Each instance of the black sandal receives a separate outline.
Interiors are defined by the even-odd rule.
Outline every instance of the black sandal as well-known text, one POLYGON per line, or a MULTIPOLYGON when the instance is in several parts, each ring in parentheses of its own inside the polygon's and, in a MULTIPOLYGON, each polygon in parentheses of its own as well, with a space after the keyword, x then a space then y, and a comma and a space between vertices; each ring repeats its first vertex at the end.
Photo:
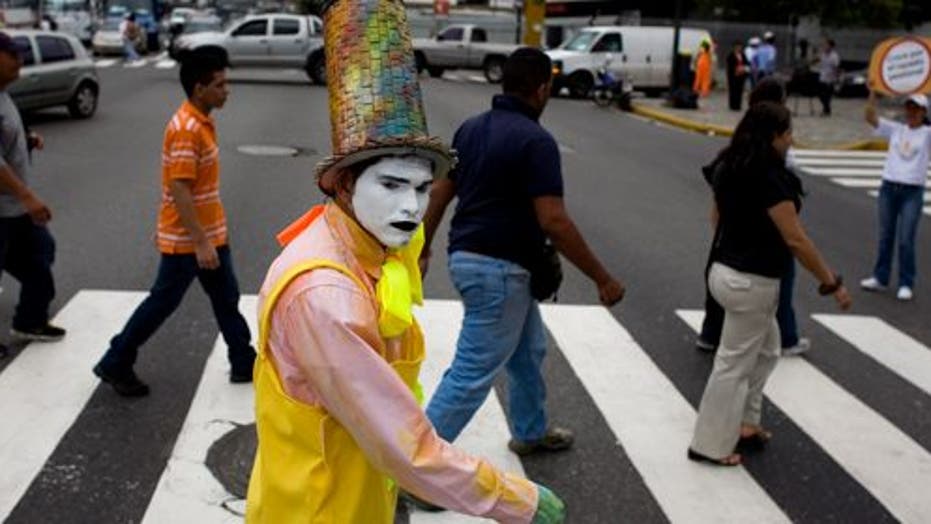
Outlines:
POLYGON ((747 436, 740 436, 736 446, 739 448, 757 450, 764 448, 772 438, 773 434, 769 431, 761 428, 751 435, 747 436))
POLYGON ((730 455, 720 459, 715 459, 699 453, 690 448, 689 447, 687 455, 689 459, 698 462, 708 463, 709 464, 722 467, 734 467, 740 465, 742 462, 742 457, 738 454, 730 455), (728 462, 731 456, 736 456, 737 458, 736 462, 728 462))

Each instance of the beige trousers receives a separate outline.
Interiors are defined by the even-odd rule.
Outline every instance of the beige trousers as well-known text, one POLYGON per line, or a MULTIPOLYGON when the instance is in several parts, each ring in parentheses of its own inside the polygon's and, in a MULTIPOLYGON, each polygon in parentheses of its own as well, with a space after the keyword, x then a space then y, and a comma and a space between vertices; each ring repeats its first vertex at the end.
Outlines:
POLYGON ((712 458, 723 458, 733 453, 738 440, 741 424, 760 425, 763 388, 777 361, 780 347, 780 334, 775 316, 778 305, 779 280, 741 272, 719 263, 714 263, 709 273, 709 288, 713 296, 726 309, 722 334, 712 370, 701 401, 691 448, 697 452, 712 458))

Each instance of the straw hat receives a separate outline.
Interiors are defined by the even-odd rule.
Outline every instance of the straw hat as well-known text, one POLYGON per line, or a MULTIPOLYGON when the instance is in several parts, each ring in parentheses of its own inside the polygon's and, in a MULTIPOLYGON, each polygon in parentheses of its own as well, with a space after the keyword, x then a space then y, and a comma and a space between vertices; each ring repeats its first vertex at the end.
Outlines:
POLYGON ((455 163, 455 153, 438 138, 428 135, 422 97, 405 9, 401 0, 334 0, 323 3, 325 54, 333 152, 315 168, 319 184, 324 193, 333 194, 338 174, 346 167, 359 162, 383 156, 419 156, 432 162, 435 178, 445 177, 455 163))

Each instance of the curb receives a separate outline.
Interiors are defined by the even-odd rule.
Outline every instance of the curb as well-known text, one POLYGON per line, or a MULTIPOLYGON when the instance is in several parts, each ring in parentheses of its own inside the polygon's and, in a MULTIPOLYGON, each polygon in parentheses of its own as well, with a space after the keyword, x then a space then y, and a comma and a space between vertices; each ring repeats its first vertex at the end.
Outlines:
MULTIPOLYGON (((633 104, 631 112, 643 117, 679 128, 707 135, 713 135, 729 137, 733 135, 733 128, 691 120, 651 107, 640 104, 633 104)), ((885 140, 875 139, 867 139, 837 144, 817 146, 796 141, 795 146, 801 149, 822 149, 844 151, 884 151, 888 149, 888 144, 885 140)))

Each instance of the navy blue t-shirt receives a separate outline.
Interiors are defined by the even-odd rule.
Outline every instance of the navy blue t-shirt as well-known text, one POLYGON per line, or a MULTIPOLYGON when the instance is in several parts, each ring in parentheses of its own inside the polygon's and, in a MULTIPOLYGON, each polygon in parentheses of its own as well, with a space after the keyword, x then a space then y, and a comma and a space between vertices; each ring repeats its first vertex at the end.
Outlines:
POLYGON ((493 98, 492 109, 465 122, 456 132, 452 145, 459 155, 459 163, 449 176, 455 183, 458 202, 451 224, 448 252, 467 251, 515 262, 527 268, 537 259, 545 241, 545 236, 537 220, 533 204, 534 198, 544 196, 564 196, 559 151, 556 141, 538 122, 535 111, 519 99, 508 95, 498 95, 493 98))

